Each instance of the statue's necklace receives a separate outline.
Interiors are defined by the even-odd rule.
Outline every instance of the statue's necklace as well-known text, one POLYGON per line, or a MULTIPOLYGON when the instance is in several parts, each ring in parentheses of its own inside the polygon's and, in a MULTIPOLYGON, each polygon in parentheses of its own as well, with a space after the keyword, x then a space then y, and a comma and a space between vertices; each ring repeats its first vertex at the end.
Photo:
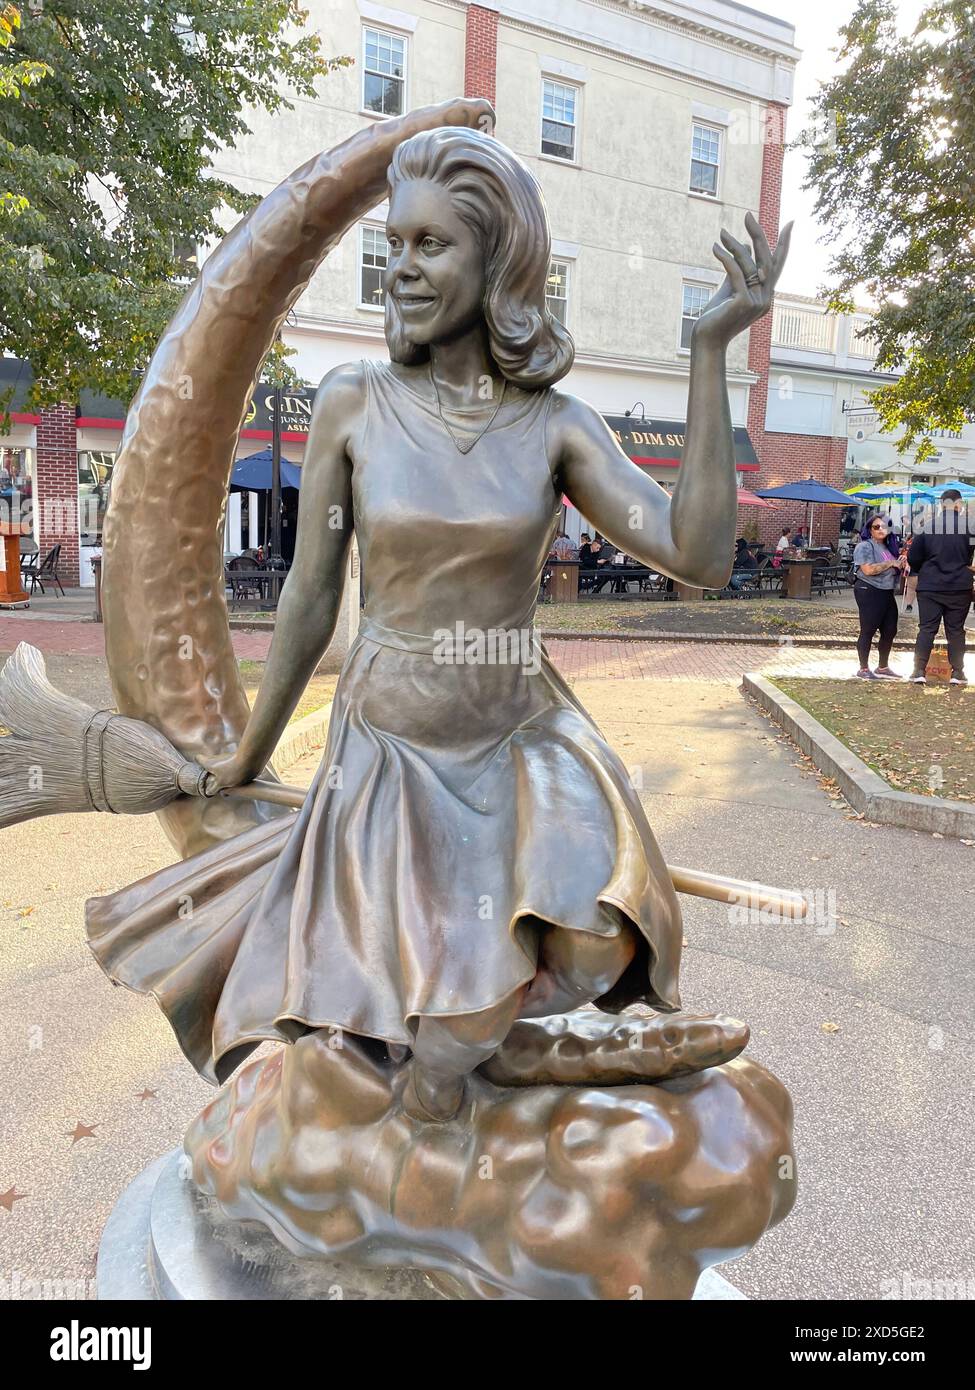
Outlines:
POLYGON ((444 416, 436 380, 430 365, 430 375, 437 401, 438 413, 445 429, 459 451, 466 455, 494 423, 503 402, 508 379, 504 379, 497 407, 482 429, 469 442, 461 442, 453 432, 444 416))

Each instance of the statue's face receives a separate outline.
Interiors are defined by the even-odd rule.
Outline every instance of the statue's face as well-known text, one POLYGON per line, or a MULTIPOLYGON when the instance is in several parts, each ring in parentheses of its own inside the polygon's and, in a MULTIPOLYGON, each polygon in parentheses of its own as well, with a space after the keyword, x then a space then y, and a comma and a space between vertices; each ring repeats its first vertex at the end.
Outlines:
POLYGON ((469 330, 481 316, 485 278, 482 248, 475 232, 454 212, 448 190, 430 180, 411 180, 398 184, 391 197, 387 228, 389 257, 383 285, 407 340, 419 346, 453 339, 469 330))

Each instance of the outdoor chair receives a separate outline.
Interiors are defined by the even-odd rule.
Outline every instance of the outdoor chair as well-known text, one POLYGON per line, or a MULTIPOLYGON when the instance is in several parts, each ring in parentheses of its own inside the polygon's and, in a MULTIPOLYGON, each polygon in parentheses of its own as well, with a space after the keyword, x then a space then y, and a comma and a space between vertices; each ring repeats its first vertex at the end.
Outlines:
POLYGON ((28 562, 22 565, 22 580, 30 583, 30 594, 33 595, 38 586, 45 595, 44 579, 51 581, 64 598, 65 592, 58 573, 59 560, 62 547, 60 543, 52 547, 39 564, 36 555, 29 557, 28 562))
POLYGON ((248 598, 264 599, 267 579, 265 566, 251 555, 246 553, 229 560, 225 567, 225 582, 231 593, 231 608, 235 607, 248 598))

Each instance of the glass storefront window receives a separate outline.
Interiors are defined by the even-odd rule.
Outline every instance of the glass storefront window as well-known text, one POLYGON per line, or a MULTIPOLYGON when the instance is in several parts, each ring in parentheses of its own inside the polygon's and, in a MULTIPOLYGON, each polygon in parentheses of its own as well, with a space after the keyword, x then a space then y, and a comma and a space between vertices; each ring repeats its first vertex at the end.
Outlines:
POLYGON ((32 491, 33 483, 33 449, 0 445, 0 518, 6 521, 31 521, 33 517, 32 491))
POLYGON ((110 492, 111 480, 116 454, 112 451, 80 451, 78 457, 79 493, 79 525, 81 546, 100 546, 102 542, 102 529, 110 492))

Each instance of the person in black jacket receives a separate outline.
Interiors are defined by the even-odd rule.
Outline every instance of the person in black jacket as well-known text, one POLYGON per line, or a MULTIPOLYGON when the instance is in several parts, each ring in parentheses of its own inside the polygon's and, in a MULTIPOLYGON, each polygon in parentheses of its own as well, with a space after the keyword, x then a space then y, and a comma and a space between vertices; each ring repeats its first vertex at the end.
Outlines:
POLYGON ((933 527, 913 536, 908 554, 910 571, 917 574, 917 597, 919 612, 919 627, 914 656, 914 670, 910 680, 918 684, 925 684, 925 670, 939 626, 943 620, 952 670, 951 685, 966 685, 967 681, 964 673, 965 625, 973 595, 975 536, 965 516, 960 492, 951 488, 941 496, 941 511, 935 517, 933 527))

